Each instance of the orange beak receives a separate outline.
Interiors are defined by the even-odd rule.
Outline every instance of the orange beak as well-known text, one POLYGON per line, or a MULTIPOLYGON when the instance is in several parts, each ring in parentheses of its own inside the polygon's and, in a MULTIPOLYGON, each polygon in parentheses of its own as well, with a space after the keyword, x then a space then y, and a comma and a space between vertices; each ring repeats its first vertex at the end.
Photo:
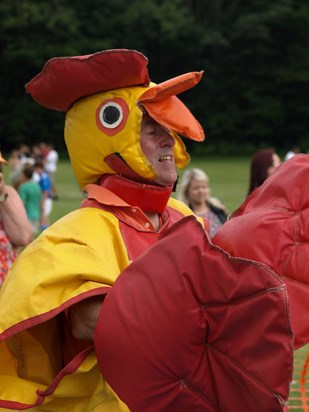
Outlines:
POLYGON ((196 141, 203 141, 205 137, 202 127, 190 111, 176 96, 176 95, 193 87, 199 82, 204 72, 190 72, 170 79, 151 88, 141 95, 138 101, 138 104, 143 107, 152 118, 161 125, 168 129, 176 132, 183 136, 196 141))

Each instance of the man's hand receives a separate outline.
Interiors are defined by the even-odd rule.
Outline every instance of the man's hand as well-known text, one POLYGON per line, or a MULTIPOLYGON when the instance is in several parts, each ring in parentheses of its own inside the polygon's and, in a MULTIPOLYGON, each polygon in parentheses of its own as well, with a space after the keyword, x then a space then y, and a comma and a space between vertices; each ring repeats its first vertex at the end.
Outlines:
POLYGON ((101 296, 92 297, 84 300, 74 305, 70 310, 69 315, 72 327, 72 332, 74 337, 80 339, 89 340, 93 340, 94 332, 101 308, 105 295, 101 296))

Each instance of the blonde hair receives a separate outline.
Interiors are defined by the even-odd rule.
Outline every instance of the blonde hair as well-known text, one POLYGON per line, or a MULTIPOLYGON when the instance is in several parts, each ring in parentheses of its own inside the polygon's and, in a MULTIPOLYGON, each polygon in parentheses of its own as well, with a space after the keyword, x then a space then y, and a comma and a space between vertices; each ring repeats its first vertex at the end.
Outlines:
MULTIPOLYGON (((192 180, 196 180, 200 181, 205 182, 206 186, 209 187, 209 179, 208 175, 202 170, 197 168, 193 168, 185 171, 179 183, 179 187, 177 195, 177 198, 188 206, 190 207, 190 202, 188 197, 189 187, 192 181, 192 180)), ((208 195, 205 201, 209 204, 214 206, 224 211, 226 210, 225 207, 219 199, 210 196, 210 188, 209 188, 208 195)))

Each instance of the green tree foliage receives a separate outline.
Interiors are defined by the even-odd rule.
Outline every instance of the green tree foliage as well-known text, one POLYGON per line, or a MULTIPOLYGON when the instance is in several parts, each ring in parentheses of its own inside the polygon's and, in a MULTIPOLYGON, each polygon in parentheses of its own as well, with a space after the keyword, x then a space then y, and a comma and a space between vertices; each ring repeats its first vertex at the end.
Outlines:
POLYGON ((24 85, 35 75, 40 71, 44 62, 52 56, 75 53, 77 49, 70 47, 74 39, 79 36, 78 27, 73 9, 64 2, 58 0, 46 1, 3 0, 0 4, 0 25, 2 46, 1 51, 2 84, 1 105, 1 125, 1 143, 4 147, 23 142, 33 143, 38 140, 53 139, 56 133, 60 134, 59 114, 48 115, 26 95, 24 85))
POLYGON ((309 3, 302 0, 279 0, 272 2, 265 0, 114 0, 110 2, 99 0, 76 1, 70 0, 3 0, 0 4, 1 58, 2 78, 1 108, 1 131, 0 142, 3 148, 11 148, 22 141, 31 144, 43 140, 52 140, 60 151, 64 149, 63 134, 64 114, 40 108, 25 92, 24 85, 42 69, 44 63, 51 57, 58 56, 85 54, 111 48, 132 48, 143 52, 149 59, 149 70, 152 80, 159 82, 188 71, 204 70, 205 74, 199 86, 180 96, 201 122, 208 136, 205 144, 193 145, 191 149, 198 153, 220 152, 225 153, 251 152, 260 146, 271 145, 284 150, 297 143, 304 149, 308 150, 309 68, 308 45, 309 3))

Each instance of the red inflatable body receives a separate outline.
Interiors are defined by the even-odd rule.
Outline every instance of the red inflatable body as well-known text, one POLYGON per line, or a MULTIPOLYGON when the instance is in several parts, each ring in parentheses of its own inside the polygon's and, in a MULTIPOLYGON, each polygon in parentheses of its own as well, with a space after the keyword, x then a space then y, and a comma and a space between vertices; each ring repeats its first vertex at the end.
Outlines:
POLYGON ((309 184, 309 155, 300 154, 283 163, 262 185, 251 194, 214 237, 213 242, 234 256, 247 258, 262 262, 268 265, 281 276, 286 285, 290 304, 292 326, 295 337, 294 346, 298 348, 309 342, 309 194, 308 190, 309 184))
POLYGON ((119 277, 104 301, 95 333, 95 349, 102 374, 121 399, 135 412, 236 412, 283 411, 288 396, 293 364, 293 339, 289 319, 289 311, 285 286, 281 278, 265 265, 244 259, 233 258, 210 242, 200 224, 191 216, 175 224, 156 244, 132 263, 119 277))

